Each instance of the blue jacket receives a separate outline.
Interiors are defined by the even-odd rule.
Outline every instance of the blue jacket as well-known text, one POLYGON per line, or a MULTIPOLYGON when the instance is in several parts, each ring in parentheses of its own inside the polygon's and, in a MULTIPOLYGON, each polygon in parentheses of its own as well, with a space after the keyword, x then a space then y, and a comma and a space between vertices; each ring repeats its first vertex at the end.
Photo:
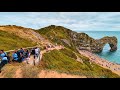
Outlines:
POLYGON ((15 53, 13 53, 12 56, 14 60, 18 60, 18 55, 15 53))
POLYGON ((8 60, 6 56, 5 58, 6 54, 7 53, 3 53, 1 54, 0 55, 1 59, 4 60, 8 60))

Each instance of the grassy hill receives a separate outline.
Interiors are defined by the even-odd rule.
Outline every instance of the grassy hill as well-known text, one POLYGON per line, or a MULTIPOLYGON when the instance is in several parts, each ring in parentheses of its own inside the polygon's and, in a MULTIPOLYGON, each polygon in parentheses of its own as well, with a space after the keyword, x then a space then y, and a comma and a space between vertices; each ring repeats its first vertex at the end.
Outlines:
POLYGON ((91 63, 89 63, 89 58, 86 57, 79 54, 79 58, 81 58, 83 62, 83 63, 76 61, 76 57, 74 53, 71 53, 72 52, 70 49, 66 49, 62 50, 59 50, 61 51, 55 50, 48 53, 45 53, 42 60, 44 64, 43 63, 44 68, 51 70, 58 71, 58 72, 62 72, 75 75, 86 76, 89 78, 116 78, 120 77, 119 75, 118 77, 118 75, 111 72, 110 70, 106 69, 103 68, 94 63, 89 64, 91 63), (71 54, 70 56, 70 52, 71 54))
POLYGON ((36 43, 29 41, 31 40, 24 39, 20 37, 13 34, 11 34, 5 31, 1 31, 0 29, 0 51, 1 49, 6 50, 10 50, 17 49, 23 47, 29 47, 37 45, 36 44, 36 43))

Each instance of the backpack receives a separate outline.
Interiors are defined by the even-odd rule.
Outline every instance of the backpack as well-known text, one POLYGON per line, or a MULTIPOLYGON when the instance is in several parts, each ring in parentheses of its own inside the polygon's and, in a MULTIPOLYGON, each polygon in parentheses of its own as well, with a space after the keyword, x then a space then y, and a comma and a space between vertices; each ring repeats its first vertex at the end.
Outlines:
POLYGON ((35 49, 32 49, 31 54, 34 55, 35 53, 35 49))
POLYGON ((28 52, 24 52, 24 57, 27 58, 28 56, 28 52))
POLYGON ((7 57, 6 53, 4 51, 5 56, 3 57, 7 57))
POLYGON ((16 53, 18 56, 19 59, 20 57, 20 51, 17 51, 16 53))

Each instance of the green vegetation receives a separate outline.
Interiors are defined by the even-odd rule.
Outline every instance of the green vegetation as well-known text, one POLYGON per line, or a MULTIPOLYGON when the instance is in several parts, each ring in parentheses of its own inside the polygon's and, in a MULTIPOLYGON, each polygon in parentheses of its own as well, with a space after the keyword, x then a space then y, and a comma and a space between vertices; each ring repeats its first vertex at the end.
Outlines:
POLYGON ((95 77, 93 78, 99 78, 103 77, 108 78, 114 78, 119 77, 119 76, 111 72, 110 70, 106 69, 103 68, 95 64, 94 63, 90 64, 88 58, 82 58, 82 55, 81 58, 82 59, 84 63, 81 63, 77 61, 73 58, 69 57, 71 56, 66 54, 68 51, 65 53, 61 52, 63 51, 54 50, 52 51, 44 54, 42 60, 44 62, 45 66, 46 69, 55 70, 59 72, 63 72, 77 75, 83 75, 91 78, 95 77))
POLYGON ((23 47, 29 47, 37 45, 35 44, 37 43, 34 43, 30 41, 19 37, 13 34, 7 33, 9 32, 1 31, 0 32, 0 49, 9 50, 17 49, 23 47))
POLYGON ((63 49, 61 49, 60 52, 74 59, 77 59, 77 57, 73 51, 67 48, 63 49))
POLYGON ((77 51, 75 47, 75 46, 71 40, 70 33, 74 31, 72 31, 70 30, 61 26, 59 26, 51 25, 51 26, 39 29, 40 30, 36 30, 36 32, 40 33, 42 35, 46 38, 50 40, 51 41, 56 44, 56 43, 62 45, 63 45, 68 48, 73 49, 71 50, 77 51), (70 46, 68 44, 63 41, 63 39, 67 40, 69 42, 70 46))

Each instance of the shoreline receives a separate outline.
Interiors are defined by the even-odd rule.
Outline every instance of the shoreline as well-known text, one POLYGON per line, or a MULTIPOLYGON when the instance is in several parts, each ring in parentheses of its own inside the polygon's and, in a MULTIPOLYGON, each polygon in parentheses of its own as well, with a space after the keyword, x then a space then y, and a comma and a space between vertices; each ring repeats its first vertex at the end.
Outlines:
POLYGON ((114 73, 118 74, 120 77, 120 64, 114 63, 102 58, 91 52, 84 50, 79 50, 79 53, 89 58, 91 63, 92 62, 93 62, 98 65, 102 67, 110 70, 114 73))

